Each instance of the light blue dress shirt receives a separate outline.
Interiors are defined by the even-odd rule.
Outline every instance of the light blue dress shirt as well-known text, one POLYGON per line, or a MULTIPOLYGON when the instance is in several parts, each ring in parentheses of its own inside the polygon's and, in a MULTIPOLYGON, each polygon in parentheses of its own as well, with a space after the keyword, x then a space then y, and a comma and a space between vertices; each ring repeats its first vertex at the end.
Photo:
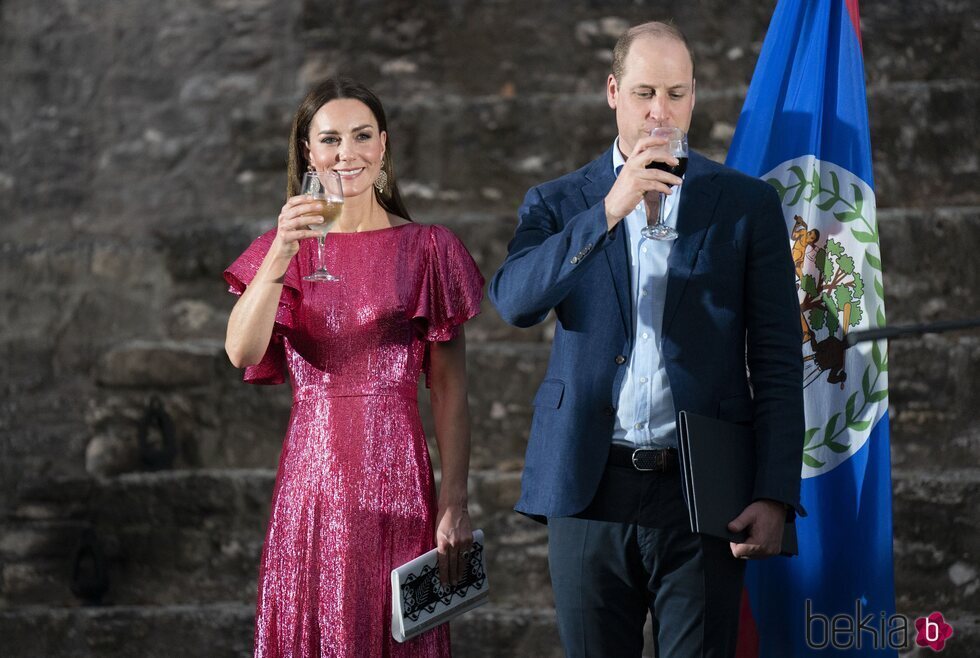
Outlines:
MULTIPOLYGON (((661 349, 664 305, 667 282, 667 265, 670 251, 676 240, 663 241, 644 238, 640 231, 647 224, 645 204, 642 200, 623 221, 628 248, 630 268, 630 287, 633 297, 633 347, 619 394, 613 436, 613 442, 636 447, 676 447, 674 406, 661 349)), ((682 186, 677 186, 666 198, 665 223, 675 227, 682 186)), ((620 151, 617 137, 613 150, 613 166, 617 177, 626 160, 620 151)))

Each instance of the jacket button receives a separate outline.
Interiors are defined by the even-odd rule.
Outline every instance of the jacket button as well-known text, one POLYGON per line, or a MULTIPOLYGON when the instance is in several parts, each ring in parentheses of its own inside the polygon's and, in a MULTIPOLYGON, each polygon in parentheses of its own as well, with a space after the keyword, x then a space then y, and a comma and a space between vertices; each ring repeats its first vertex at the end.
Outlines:
POLYGON ((617 355, 615 358, 615 363, 619 365, 621 365, 625 363, 626 359, 627 358, 623 355, 617 355))
POLYGON ((607 416, 613 416, 615 413, 615 409, 612 405, 607 405, 603 410, 604 414, 607 416))
POLYGON ((578 256, 574 256, 576 257, 572 257, 570 262, 574 265, 577 264, 578 264, 579 260, 580 260, 578 256))

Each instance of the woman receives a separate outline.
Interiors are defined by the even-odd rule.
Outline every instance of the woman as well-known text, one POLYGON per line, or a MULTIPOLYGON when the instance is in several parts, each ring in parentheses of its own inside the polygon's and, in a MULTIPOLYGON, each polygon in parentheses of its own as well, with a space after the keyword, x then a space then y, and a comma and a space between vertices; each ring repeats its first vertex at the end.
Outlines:
POLYGON ((463 244, 445 227, 411 223, 395 182, 383 108, 371 90, 349 79, 333 79, 314 87, 296 112, 290 143, 287 194, 276 228, 259 237, 224 273, 232 292, 241 295, 229 318, 225 348, 233 365, 245 368, 245 382, 267 384, 282 383, 284 366, 289 372, 293 390, 292 412, 281 456, 260 573, 255 640, 255 656, 449 656, 449 635, 445 625, 399 645, 390 633, 390 570, 437 545, 443 579, 458 579, 462 555, 473 543, 467 507, 469 440, 463 323, 478 313, 484 281, 463 244), (307 227, 323 221, 318 202, 298 193, 303 171, 338 171, 345 196, 342 214, 326 236, 325 262, 339 282, 303 282, 316 265, 316 234, 307 227), (417 406, 417 382, 423 369, 429 386, 442 472, 438 499, 417 406))

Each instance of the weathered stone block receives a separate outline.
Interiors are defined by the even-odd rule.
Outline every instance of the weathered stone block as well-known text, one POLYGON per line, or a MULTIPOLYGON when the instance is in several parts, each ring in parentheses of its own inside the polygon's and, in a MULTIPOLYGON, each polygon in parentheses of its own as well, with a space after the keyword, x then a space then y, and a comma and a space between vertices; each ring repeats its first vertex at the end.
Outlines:
POLYGON ((25 603, 43 603, 49 605, 74 605, 76 601, 70 590, 70 560, 55 558, 40 558, 33 555, 29 560, 16 562, 3 560, 0 564, 0 615, 4 608, 19 606, 25 603))
POLYGON ((980 390, 975 377, 976 364, 980 361, 980 341, 972 336, 949 335, 931 335, 916 340, 892 341, 889 350, 890 415, 892 419, 894 454, 898 465, 931 469, 961 467, 965 464, 976 463, 980 438, 980 424, 972 413, 980 401, 980 390))
POLYGON ((980 553, 980 529, 975 512, 975 502, 980 494, 980 474, 974 469, 932 471, 896 469, 893 473, 894 501, 894 526, 896 542, 896 587, 900 609, 976 609, 980 604, 980 581, 977 577, 977 557, 980 553))
MULTIPOLYGON (((544 374, 550 349, 548 345, 531 343, 519 344, 487 344, 469 346, 467 359, 468 385, 471 421, 471 466, 475 469, 491 468, 505 470, 521 469, 531 422, 531 401, 544 374)), ((423 389, 420 401, 424 429, 431 442, 435 432, 427 397, 423 389)), ((437 463, 437 453, 431 451, 437 463)))
POLYGON ((206 385, 214 377, 218 360, 224 352, 220 342, 212 340, 188 342, 166 341, 146 341, 138 340, 120 346, 110 351, 101 359, 97 378, 100 384, 111 386, 160 386, 164 387, 206 385))
POLYGON ((259 556, 268 519, 268 508, 272 493, 273 470, 256 471, 190 471, 150 474, 133 474, 111 479, 101 485, 91 501, 93 521, 109 562, 112 586, 106 598, 111 603, 163 604, 235 600, 245 603, 254 600, 259 556))
POLYGON ((82 522, 62 522, 56 521, 47 523, 41 522, 15 524, 11 523, 5 524, 0 540, 0 559, 13 561, 29 559, 33 557, 63 557, 71 551, 77 541, 79 532, 84 525, 82 522))
POLYGON ((890 324, 924 323, 980 317, 980 265, 976 256, 980 248, 980 206, 883 210, 878 214, 887 316, 890 324))
POLYGON ((467 613, 452 623, 453 652, 457 655, 478 658, 495 658, 499 656, 518 656, 559 657, 564 655, 559 641, 556 622, 552 611, 535 608, 500 606, 489 604, 467 613))
POLYGON ((974 184, 980 165, 976 149, 978 141, 978 102, 980 98, 980 84, 971 79, 899 84, 872 90, 868 96, 875 178, 876 200, 879 207, 977 205, 980 201, 980 194, 974 184))
POLYGON ((137 655, 149 658, 170 658, 177 656, 208 658, 244 658, 252 655, 252 641, 254 624, 254 605, 217 603, 207 605, 145 606, 116 606, 97 608, 54 608, 26 607, 11 611, 0 611, 0 636, 4 636, 4 653, 11 658, 25 658, 35 656, 59 656, 65 658, 126 658, 137 655))
POLYGON ((178 340, 191 339, 211 338, 221 335, 226 329, 228 318, 228 311, 223 308, 217 308, 207 301, 199 299, 181 299, 174 302, 167 313, 167 334, 178 340))

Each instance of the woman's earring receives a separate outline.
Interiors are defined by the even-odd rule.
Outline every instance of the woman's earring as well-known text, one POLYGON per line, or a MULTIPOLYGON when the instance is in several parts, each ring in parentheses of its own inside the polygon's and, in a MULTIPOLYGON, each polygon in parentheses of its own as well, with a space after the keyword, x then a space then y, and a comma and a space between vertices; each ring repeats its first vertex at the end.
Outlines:
POLYGON ((317 171, 316 170, 312 163, 309 163, 308 166, 307 171, 311 173, 315 173, 317 171))
POLYGON ((388 183, 388 175, 384 169, 380 169, 377 177, 374 183, 375 187, 379 193, 385 193, 387 189, 388 183))

